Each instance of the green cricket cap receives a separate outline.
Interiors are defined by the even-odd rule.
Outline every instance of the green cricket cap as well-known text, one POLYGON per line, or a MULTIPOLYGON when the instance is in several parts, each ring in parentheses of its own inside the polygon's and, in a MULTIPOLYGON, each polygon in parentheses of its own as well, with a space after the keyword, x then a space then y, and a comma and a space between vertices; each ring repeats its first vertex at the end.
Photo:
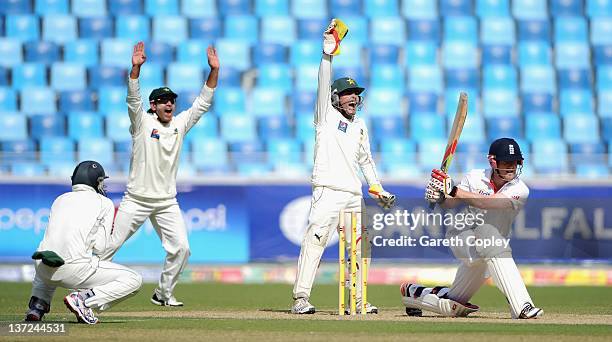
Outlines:
POLYGON ((345 91, 350 90, 355 90, 358 95, 362 93, 365 89, 365 88, 359 86, 357 82, 353 79, 349 77, 345 77, 337 79, 332 83, 332 84, 331 88, 333 93, 337 93, 339 94, 345 91))
POLYGON ((152 91, 149 97, 149 101, 153 101, 161 98, 165 98, 169 97, 176 98, 179 96, 170 89, 171 88, 165 87, 160 87, 162 88, 157 88, 152 91))

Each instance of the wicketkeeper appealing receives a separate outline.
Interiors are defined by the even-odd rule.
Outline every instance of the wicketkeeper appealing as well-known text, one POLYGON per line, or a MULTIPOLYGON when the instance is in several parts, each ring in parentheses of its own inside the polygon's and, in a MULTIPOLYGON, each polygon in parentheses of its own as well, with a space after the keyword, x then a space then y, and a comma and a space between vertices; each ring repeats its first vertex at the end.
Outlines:
MULTIPOLYGON (((316 129, 314 166, 312 176, 313 189, 308 228, 302 242, 293 294, 294 302, 291 313, 302 314, 310 314, 315 312, 315 307, 309 303, 309 299, 314 280, 323 251, 333 230, 337 229, 340 210, 360 210, 362 203, 362 184, 358 174, 360 168, 370 187, 369 193, 384 207, 392 207, 395 197, 382 189, 370 151, 367 126, 363 120, 354 116, 363 103, 360 94, 365 90, 349 77, 338 78, 330 85, 332 74, 332 58, 340 53, 340 43, 349 29, 339 20, 334 19, 324 33, 323 54, 319 69, 317 100, 314 117, 314 124, 316 129)), ((367 313, 377 312, 377 308, 367 303, 367 313)), ((361 280, 357 279, 358 289, 356 294, 360 294, 361 280)), ((358 307, 362 298, 357 297, 358 307)))
POLYGON ((103 311, 108 309, 114 304, 136 293, 141 288, 142 278, 138 273, 124 266, 107 261, 102 261, 95 255, 106 249, 106 242, 112 228, 114 213, 114 206, 111 200, 105 197, 103 181, 107 178, 101 165, 93 161, 86 161, 79 164, 75 169, 72 176, 72 191, 61 195, 52 204, 49 222, 43 239, 34 255, 36 273, 33 281, 29 309, 26 315, 25 321, 40 321, 50 310, 50 305, 56 288, 79 289, 64 297, 64 304, 73 312, 81 323, 94 324, 98 321, 92 309, 103 311))
POLYGON ((427 186, 425 197, 431 203, 438 203, 444 208, 452 208, 463 202, 468 205, 468 210, 475 215, 482 214, 484 223, 463 229, 449 229, 446 238, 457 238, 465 242, 460 246, 451 247, 453 254, 462 262, 450 288, 442 287, 427 288, 417 284, 402 284, 401 289, 402 300, 409 315, 420 315, 421 309, 447 316, 466 316, 480 308, 468 302, 484 283, 488 277, 492 277, 495 284, 506 297, 510 306, 512 318, 525 319, 537 318, 543 313, 542 309, 535 307, 513 258, 511 248, 502 244, 488 248, 469 246, 468 240, 487 239, 494 241, 503 241, 509 237, 513 220, 526 202, 530 190, 519 177, 523 162, 523 157, 519 146, 515 140, 508 138, 502 138, 493 142, 490 147, 488 157, 490 169, 475 169, 466 174, 459 185, 455 186, 450 176, 437 169, 432 170, 432 177, 427 186))
POLYGON ((121 245, 138 230, 148 217, 158 235, 167 254, 159 283, 151 299, 152 304, 167 306, 183 306, 182 302, 177 301, 173 295, 179 276, 185 267, 190 253, 186 227, 176 197, 176 178, 181 150, 185 136, 212 104, 214 90, 218 84, 219 62, 215 49, 208 46, 207 55, 210 71, 206 83, 190 108, 174 117, 177 95, 166 86, 152 91, 149 97, 150 108, 146 112, 141 99, 138 79, 141 66, 146 60, 144 44, 140 41, 134 48, 131 73, 128 82, 128 91, 127 100, 129 116, 131 121, 130 132, 132 136, 132 151, 127 189, 117 213, 109 248, 104 254, 105 259, 111 259, 121 245))

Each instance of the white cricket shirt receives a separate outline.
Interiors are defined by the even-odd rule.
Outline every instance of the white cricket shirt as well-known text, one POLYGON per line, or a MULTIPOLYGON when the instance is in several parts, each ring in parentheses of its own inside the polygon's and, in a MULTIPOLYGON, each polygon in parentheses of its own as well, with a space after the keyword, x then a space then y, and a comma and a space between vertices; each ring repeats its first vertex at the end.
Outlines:
POLYGON ((463 190, 482 195, 490 196, 494 194, 498 193, 510 199, 512 203, 512 208, 504 209, 492 209, 486 210, 470 206, 469 209, 472 213, 483 213, 485 223, 490 224, 497 227, 502 236, 508 237, 511 231, 512 223, 518 213, 525 204, 529 195, 529 189, 524 182, 517 177, 513 180, 504 184, 501 188, 496 190, 491 180, 492 169, 473 169, 464 176, 458 187, 463 190))
POLYGON ((178 114, 167 124, 159 122, 156 114, 147 113, 144 108, 140 94, 139 84, 138 80, 129 78, 127 100, 129 117, 131 121, 130 132, 132 136, 132 150, 127 188, 127 193, 144 198, 159 199, 168 199, 176 196, 176 176, 179 164, 180 153, 185 135, 211 106, 214 90, 204 85, 199 95, 189 109, 178 114))
POLYGON ((336 190, 345 191, 361 195, 361 188, 362 184, 358 173, 360 168, 369 186, 380 183, 376 171, 375 164, 371 155, 368 131, 364 121, 356 116, 352 122, 348 120, 337 110, 331 104, 331 93, 332 57, 324 54, 319 68, 317 101, 315 110, 314 121, 316 132, 314 154, 314 165, 312 175, 312 184, 316 186, 324 186, 336 190))
POLYGON ((91 187, 87 185, 79 184, 72 187, 72 192, 65 193, 56 198, 52 205, 49 218, 49 222, 43 238, 37 250, 42 251, 50 250, 59 255, 67 263, 89 262, 92 258, 92 253, 94 246, 98 250, 104 250, 107 246, 95 246, 96 242, 105 243, 105 239, 96 239, 96 235, 103 236, 109 236, 112 228, 114 216, 114 206, 111 200, 99 194, 91 187))

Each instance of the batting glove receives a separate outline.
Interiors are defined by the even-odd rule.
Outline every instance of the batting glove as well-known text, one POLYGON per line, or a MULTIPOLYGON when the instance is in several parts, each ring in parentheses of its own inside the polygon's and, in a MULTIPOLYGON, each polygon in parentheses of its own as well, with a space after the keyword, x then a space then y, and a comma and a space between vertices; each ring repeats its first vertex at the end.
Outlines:
POLYGON ((432 186, 436 189, 442 192, 445 196, 454 197, 456 192, 456 188, 453 181, 449 175, 442 171, 438 169, 433 169, 431 174, 432 180, 432 186))
POLYGON ((348 28, 341 20, 337 19, 332 19, 332 21, 324 32, 323 37, 324 37, 323 44, 323 52, 328 55, 335 56, 340 54, 340 43, 345 36, 348 32, 348 28))
POLYGON ((395 203, 395 196, 388 192, 383 189, 381 185, 372 185, 368 190, 369 195, 377 201, 378 205, 385 209, 390 209, 395 203))
POLYGON ((433 182, 437 181, 436 180, 432 178, 429 182, 426 188, 425 194, 425 198, 429 203, 433 204, 437 204, 442 203, 445 199, 445 197, 443 193, 434 186, 433 182))

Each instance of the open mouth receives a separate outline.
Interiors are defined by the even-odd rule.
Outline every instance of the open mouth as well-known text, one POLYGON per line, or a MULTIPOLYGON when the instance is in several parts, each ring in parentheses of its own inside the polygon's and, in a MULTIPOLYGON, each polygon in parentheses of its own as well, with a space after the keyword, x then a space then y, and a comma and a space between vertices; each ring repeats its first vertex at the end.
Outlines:
POLYGON ((170 108, 167 109, 166 108, 164 112, 169 115, 173 114, 172 113, 172 109, 170 108))
POLYGON ((347 107, 351 109, 356 110, 357 106, 357 102, 352 101, 347 103, 347 107))

